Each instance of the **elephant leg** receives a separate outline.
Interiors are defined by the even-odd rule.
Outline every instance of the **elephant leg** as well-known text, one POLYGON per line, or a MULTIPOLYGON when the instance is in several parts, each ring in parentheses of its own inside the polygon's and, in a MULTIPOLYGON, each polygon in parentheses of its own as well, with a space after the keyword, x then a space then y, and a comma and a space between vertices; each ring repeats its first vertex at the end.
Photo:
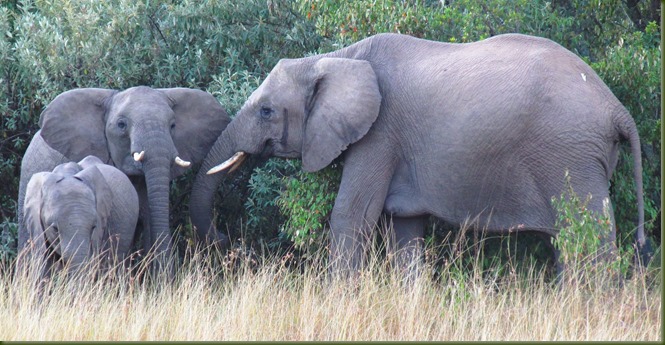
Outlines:
POLYGON ((554 237, 546 233, 540 232, 536 232, 537 236, 541 239, 542 243, 544 244, 548 251, 551 251, 553 255, 553 264, 555 272, 554 271, 556 279, 560 281, 565 270, 565 266, 563 262, 560 257, 561 255, 560 250, 556 248, 553 243, 554 237))
POLYGON ((394 162, 377 154, 368 154, 361 151, 355 150, 347 155, 341 181, 340 187, 331 216, 330 268, 334 273, 355 273, 361 270, 366 260, 367 253, 371 243, 373 229, 379 220, 388 191, 394 167, 394 162))
POLYGON ((420 274, 424 247, 424 229, 426 218, 425 216, 411 217, 402 217, 392 216, 392 229, 387 229, 389 231, 386 242, 387 253, 394 267, 398 269, 400 273, 404 274, 407 280, 413 280, 420 274))

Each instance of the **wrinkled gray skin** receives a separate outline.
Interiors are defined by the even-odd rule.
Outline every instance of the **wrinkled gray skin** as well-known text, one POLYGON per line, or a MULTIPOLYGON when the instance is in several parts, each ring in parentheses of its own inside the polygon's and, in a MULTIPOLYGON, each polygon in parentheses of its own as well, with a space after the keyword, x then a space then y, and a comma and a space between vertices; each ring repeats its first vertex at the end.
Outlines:
MULTIPOLYGON (((96 256, 103 255, 108 259, 123 261, 131 249, 135 233, 139 210, 138 196, 128 177, 118 169, 104 164, 98 157, 88 156, 78 163, 70 162, 56 166, 52 172, 40 172, 33 175, 27 185, 24 206, 25 234, 28 251, 23 252, 18 267, 24 267, 23 262, 30 264, 46 262, 42 274, 46 275, 50 273, 51 268, 61 269, 66 266, 73 272, 78 272, 96 256)), ((104 260, 103 264, 113 264, 108 260, 104 260)))
MULTIPOLYGON (((282 59, 244 105, 210 151, 199 172, 200 176, 238 151, 289 158, 302 158, 304 171, 320 170, 343 153, 343 176, 331 218, 331 257, 336 269, 361 269, 366 241, 382 212, 392 217, 394 231, 389 251, 400 250, 397 264, 404 266, 422 254, 424 220, 431 214, 451 223, 473 221, 479 228, 494 231, 530 230, 556 236, 555 213, 550 200, 563 192, 565 170, 569 171, 573 188, 580 195, 592 194, 590 210, 603 212, 603 200, 609 197, 608 182, 617 163, 620 140, 629 141, 634 161, 639 216, 638 241, 644 246, 642 176, 639 140, 634 120, 593 70, 577 56, 548 39, 515 34, 502 35, 469 44, 440 43, 396 34, 379 34, 335 52, 298 59, 282 59)), ((197 227, 210 226, 209 208, 220 174, 198 179, 192 191, 192 220, 197 227)), ((610 248, 616 237, 614 232, 604 240, 610 248)))
MULTIPOLYGON (((146 252, 152 248, 158 256, 156 268, 160 267, 172 247, 169 229, 169 182, 189 169, 175 164, 176 156, 193 164, 201 162, 208 150, 231 119, 213 96, 203 91, 185 88, 157 89, 141 86, 121 91, 106 89, 87 88, 70 90, 59 95, 42 112, 39 122, 41 129, 34 136, 23 158, 19 190, 19 250, 25 247, 26 243, 22 211, 26 185, 32 175, 42 171, 51 171, 55 166, 64 162, 78 161, 89 155, 94 155, 105 163, 116 167, 130 177, 138 193, 140 206, 139 223, 143 232, 143 245, 146 252), (140 161, 134 160, 134 154, 145 152, 140 161)), ((199 237, 215 242, 224 241, 224 236, 219 233, 199 233, 199 237)))

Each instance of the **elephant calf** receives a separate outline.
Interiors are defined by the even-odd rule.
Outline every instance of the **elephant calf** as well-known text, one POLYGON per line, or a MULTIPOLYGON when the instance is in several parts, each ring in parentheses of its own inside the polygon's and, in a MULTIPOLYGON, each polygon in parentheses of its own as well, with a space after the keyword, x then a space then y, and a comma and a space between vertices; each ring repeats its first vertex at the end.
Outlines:
POLYGON ((61 269, 68 266, 74 272, 79 271, 97 255, 107 260, 116 259, 123 260, 129 252, 133 242, 139 212, 138 195, 128 177, 115 167, 103 164, 98 157, 88 156, 78 163, 71 162, 58 165, 50 172, 42 172, 34 174, 27 185, 24 208, 26 237, 29 243, 20 255, 19 265, 24 268, 26 264, 42 264, 46 259, 43 274, 49 274, 52 269, 61 269))

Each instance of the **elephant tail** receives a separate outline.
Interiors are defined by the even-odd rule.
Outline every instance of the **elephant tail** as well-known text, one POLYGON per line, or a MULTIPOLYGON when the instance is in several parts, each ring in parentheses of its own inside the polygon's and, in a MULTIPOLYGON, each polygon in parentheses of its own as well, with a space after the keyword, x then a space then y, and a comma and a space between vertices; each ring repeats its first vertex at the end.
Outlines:
POLYGON ((631 154, 633 158, 633 174, 636 187, 636 196, 638 212, 638 220, 636 236, 636 242, 637 256, 645 266, 648 262, 651 255, 651 250, 645 235, 644 226, 645 221, 644 210, 644 196, 643 187, 642 164, 641 149, 639 136, 635 122, 624 107, 615 118, 615 124, 621 138, 629 142, 631 149, 631 154))

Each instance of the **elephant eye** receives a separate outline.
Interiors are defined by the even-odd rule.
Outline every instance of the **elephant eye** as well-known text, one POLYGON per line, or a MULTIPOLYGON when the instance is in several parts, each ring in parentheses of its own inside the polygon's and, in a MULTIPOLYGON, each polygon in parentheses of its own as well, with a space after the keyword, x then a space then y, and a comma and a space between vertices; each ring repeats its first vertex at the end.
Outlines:
POLYGON ((273 111, 271 108, 267 107, 264 106, 263 108, 262 106, 260 112, 261 118, 266 119, 270 118, 271 114, 272 116, 273 111))
POLYGON ((172 123, 170 127, 172 131, 174 128, 175 130, 176 124, 175 123, 172 123))
POLYGON ((122 119, 119 119, 117 123, 117 127, 122 130, 125 130, 127 126, 127 124, 126 120, 122 119))

